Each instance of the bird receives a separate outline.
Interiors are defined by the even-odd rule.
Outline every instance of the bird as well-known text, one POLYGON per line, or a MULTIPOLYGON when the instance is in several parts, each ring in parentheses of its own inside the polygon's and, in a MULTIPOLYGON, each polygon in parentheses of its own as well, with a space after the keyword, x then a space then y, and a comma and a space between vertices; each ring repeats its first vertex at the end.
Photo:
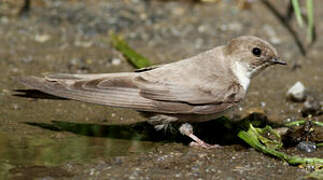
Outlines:
POLYGON ((174 122, 180 123, 179 132, 193 139, 190 145, 209 149, 219 147, 217 144, 209 144, 197 137, 193 132, 192 122, 201 122, 208 121, 220 116, 228 110, 238 105, 245 97, 252 78, 268 67, 276 64, 287 65, 285 61, 281 60, 276 49, 268 42, 260 38, 253 36, 240 36, 233 39, 224 45, 218 46, 194 56, 171 63, 142 68, 132 72, 109 73, 93 74, 80 74, 50 73, 43 76, 45 77, 27 76, 19 77, 19 82, 30 88, 55 96, 113 107, 128 108, 142 112, 146 112, 151 114, 147 121, 159 130, 174 122))

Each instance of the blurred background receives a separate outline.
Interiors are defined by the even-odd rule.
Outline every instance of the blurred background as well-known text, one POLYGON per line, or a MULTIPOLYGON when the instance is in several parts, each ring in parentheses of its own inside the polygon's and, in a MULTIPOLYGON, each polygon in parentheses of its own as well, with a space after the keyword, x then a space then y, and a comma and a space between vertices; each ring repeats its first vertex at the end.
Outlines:
MULTIPOLYGON (((260 74, 252 83, 246 100, 229 116, 240 119, 253 112, 265 114, 268 120, 275 123, 288 122, 307 117, 309 107, 313 120, 322 121, 323 81, 322 59, 323 51, 323 24, 319 22, 323 14, 323 10, 318 0, 299 1, 299 4, 288 0, 277 1, 273 0, 117 0, 0 0, 0 166, 0 178, 7 179, 70 179, 161 179, 169 177, 184 179, 234 179, 243 177, 247 179, 274 178, 297 178, 306 174, 304 169, 284 165, 283 162, 264 155, 246 147, 240 141, 222 139, 221 133, 216 135, 225 146, 223 148, 210 151, 196 150, 184 144, 189 140, 182 137, 173 139, 162 133, 157 133, 143 121, 147 120, 136 111, 106 107, 79 102, 57 99, 21 97, 17 96, 15 90, 25 89, 14 80, 19 76, 38 75, 48 72, 81 73, 108 73, 126 71, 136 70, 120 52, 116 50, 110 41, 111 32, 122 35, 131 47, 150 60, 153 65, 173 62, 226 43, 231 39, 241 35, 254 35, 269 41, 274 45, 282 58, 288 62, 288 67, 279 67, 271 68, 260 74), (290 100, 286 94, 296 82, 300 82, 306 91, 306 97, 290 100)), ((323 152, 318 150, 311 156, 323 157, 323 152)), ((297 153, 296 149, 290 148, 289 153, 297 153)), ((210 137, 217 132, 211 132, 210 137)))

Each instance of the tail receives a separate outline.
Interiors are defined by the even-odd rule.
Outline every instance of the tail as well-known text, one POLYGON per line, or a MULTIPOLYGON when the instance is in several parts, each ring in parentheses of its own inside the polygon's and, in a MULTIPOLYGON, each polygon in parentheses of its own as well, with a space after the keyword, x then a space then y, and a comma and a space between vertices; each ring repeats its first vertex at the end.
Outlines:
POLYGON ((154 111, 155 108, 151 100, 140 96, 140 89, 132 82, 137 73, 112 73, 110 74, 49 74, 42 78, 33 76, 23 77, 17 80, 26 86, 43 92, 49 94, 60 97, 88 102, 92 103, 117 107, 130 108, 145 111, 154 111))

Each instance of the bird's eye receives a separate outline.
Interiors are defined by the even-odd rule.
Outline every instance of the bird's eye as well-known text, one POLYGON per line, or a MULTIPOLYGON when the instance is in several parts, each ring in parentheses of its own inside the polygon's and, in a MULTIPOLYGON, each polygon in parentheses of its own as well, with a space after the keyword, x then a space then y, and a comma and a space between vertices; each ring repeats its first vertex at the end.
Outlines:
POLYGON ((257 48, 253 48, 252 51, 253 54, 258 57, 261 55, 261 49, 260 49, 256 47, 257 48))

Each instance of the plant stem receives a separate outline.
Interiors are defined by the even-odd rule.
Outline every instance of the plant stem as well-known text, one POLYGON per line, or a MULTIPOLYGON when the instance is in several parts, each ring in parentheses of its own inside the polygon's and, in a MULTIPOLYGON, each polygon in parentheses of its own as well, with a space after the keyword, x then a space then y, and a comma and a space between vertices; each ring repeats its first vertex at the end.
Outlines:
POLYGON ((313 40, 314 30, 314 15, 313 0, 307 0, 306 7, 307 5, 307 17, 308 21, 307 32, 307 40, 310 44, 313 40))
POLYGON ((292 5, 294 9, 295 15, 298 23, 300 27, 303 27, 303 21, 300 8, 298 0, 292 0, 292 5))
MULTIPOLYGON (((303 125, 305 122, 305 120, 298 120, 300 121, 295 121, 283 124, 288 127, 292 126, 296 126, 303 125)), ((315 121, 311 121, 314 125, 321 126, 323 127, 323 122, 315 121)))

